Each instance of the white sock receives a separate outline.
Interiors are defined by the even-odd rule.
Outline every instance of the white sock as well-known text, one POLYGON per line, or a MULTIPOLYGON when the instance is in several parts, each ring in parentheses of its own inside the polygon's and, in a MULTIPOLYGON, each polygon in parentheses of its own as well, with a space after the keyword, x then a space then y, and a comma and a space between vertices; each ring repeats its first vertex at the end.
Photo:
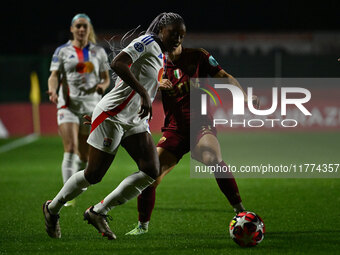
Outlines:
POLYGON ((70 177, 56 196, 48 206, 49 211, 53 214, 58 214, 65 203, 73 199, 79 195, 84 191, 86 190, 86 188, 90 186, 90 183, 86 180, 84 175, 84 171, 79 171, 70 177))
POLYGON ((148 229, 149 221, 145 222, 142 222, 138 221, 138 226, 139 226, 144 229, 148 229))
POLYGON ((101 214, 107 214, 109 210, 118 205, 123 204, 135 197, 139 195, 142 191, 154 182, 155 180, 143 172, 139 171, 134 173, 123 180, 114 191, 113 191, 106 197, 101 202, 94 206, 94 211, 101 214))
POLYGON ((87 165, 87 160, 86 162, 81 160, 79 156, 77 154, 76 156, 76 168, 77 170, 75 171, 79 171, 85 169, 87 165))
POLYGON ((78 155, 73 153, 65 152, 64 152, 62 164, 62 171, 63 183, 65 184, 68 179, 77 171, 77 167, 76 162, 78 155))

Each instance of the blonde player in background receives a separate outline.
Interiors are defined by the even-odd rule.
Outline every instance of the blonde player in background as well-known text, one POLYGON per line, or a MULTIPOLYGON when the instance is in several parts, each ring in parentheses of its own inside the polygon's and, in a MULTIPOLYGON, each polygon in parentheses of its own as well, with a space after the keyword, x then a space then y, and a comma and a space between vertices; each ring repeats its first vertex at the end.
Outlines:
POLYGON ((153 183, 160 173, 157 151, 149 130, 148 120, 152 115, 152 102, 157 92, 164 70, 165 57, 164 53, 173 51, 180 45, 186 32, 184 21, 180 15, 173 13, 161 13, 153 21, 145 34, 135 39, 115 57, 111 65, 112 68, 118 76, 115 87, 98 103, 92 115, 91 133, 87 141, 90 145, 88 165, 84 171, 80 171, 71 176, 60 191, 52 201, 48 201, 43 204, 43 212, 45 219, 46 231, 51 238, 60 238, 59 213, 65 203, 73 199, 79 195, 91 185, 100 182, 106 173, 115 157, 117 151, 120 144, 123 146, 138 166, 138 171, 125 178, 114 190, 99 203, 87 209, 84 214, 84 219, 98 230, 104 236, 111 240, 117 238, 111 230, 107 222, 108 212, 113 208, 124 203, 137 196, 146 188, 153 183))
MULTIPOLYGON (((87 139, 90 131, 89 127, 83 124, 82 116, 85 114, 91 115, 97 103, 99 102, 110 83, 108 58, 106 53, 102 47, 96 45, 96 36, 90 18, 85 14, 81 13, 74 16, 72 20, 70 30, 73 38, 65 44, 57 48, 53 56, 50 69, 51 74, 48 80, 48 88, 49 100, 57 105, 58 110, 57 114, 58 130, 63 142, 64 152, 62 164, 62 175, 64 184, 76 171, 84 169, 88 160, 88 148, 87 139)), ((72 205, 74 201, 70 201, 67 205, 72 205)))

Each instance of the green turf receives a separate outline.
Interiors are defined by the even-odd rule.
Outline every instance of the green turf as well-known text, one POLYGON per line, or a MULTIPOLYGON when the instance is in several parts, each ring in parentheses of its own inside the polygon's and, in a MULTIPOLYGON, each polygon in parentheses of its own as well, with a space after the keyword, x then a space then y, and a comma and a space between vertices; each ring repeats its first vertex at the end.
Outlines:
MULTIPOLYGON (((264 241, 255 248, 239 248, 229 237, 227 226, 234 214, 224 197, 219 191, 214 179, 190 179, 190 160, 187 155, 158 188, 156 205, 150 225, 149 233, 143 236, 124 236, 125 233, 133 228, 137 222, 136 199, 109 212, 115 220, 109 224, 119 238, 115 241, 105 240, 90 226, 83 221, 82 214, 86 208, 99 201, 107 194, 126 176, 136 170, 136 166, 123 149, 120 150, 110 170, 101 183, 91 187, 76 200, 76 207, 63 209, 61 216, 62 239, 56 240, 49 238, 45 232, 41 206, 43 202, 53 197, 62 186, 60 167, 62 156, 62 145, 59 137, 44 137, 31 144, 0 154, 0 254, 196 254, 339 254, 340 246, 340 179, 309 179, 279 178, 273 179, 243 178, 237 179, 245 207, 256 212, 264 219, 267 231, 264 241)), ((234 164, 267 162, 278 163, 304 162, 312 160, 330 163, 339 163, 339 133, 289 133, 285 134, 273 133, 237 133, 221 136, 229 145, 223 152, 226 161, 234 164)), ((11 141, 1 140, 1 145, 11 141)))

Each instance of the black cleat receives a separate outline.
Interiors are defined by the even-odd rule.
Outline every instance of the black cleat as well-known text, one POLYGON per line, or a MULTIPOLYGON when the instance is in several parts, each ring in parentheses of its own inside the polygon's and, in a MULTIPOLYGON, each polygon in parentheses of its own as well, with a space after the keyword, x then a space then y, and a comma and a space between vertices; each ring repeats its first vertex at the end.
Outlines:
POLYGON ((48 200, 48 201, 44 203, 42 207, 45 220, 45 225, 47 234, 51 237, 54 238, 61 238, 61 232, 59 222, 59 218, 60 218, 59 214, 55 215, 51 214, 48 209, 48 204, 50 204, 51 200, 48 200))

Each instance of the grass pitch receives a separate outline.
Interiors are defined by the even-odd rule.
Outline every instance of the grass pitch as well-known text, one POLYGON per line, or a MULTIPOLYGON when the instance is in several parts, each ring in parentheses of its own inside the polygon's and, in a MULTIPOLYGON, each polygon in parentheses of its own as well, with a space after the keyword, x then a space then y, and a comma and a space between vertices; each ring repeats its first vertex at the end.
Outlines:
MULTIPOLYGON (((115 188, 123 178, 136 170, 136 165, 121 147, 113 164, 102 182, 90 188, 76 200, 76 206, 64 208, 61 213, 61 222, 62 238, 58 240, 50 239, 45 232, 41 207, 43 202, 54 197, 62 185, 60 166, 62 158, 62 145, 60 137, 41 137, 35 142, 0 154, 0 254, 196 254, 339 254, 340 246, 340 179, 334 178, 323 179, 241 178, 237 180, 243 201, 246 208, 259 214, 265 222, 267 232, 263 242, 254 248, 239 248, 229 237, 227 227, 234 214, 227 201, 219 190, 214 179, 198 179, 190 178, 190 159, 187 154, 179 164, 164 180, 157 190, 156 204, 148 234, 140 236, 125 236, 124 234, 133 228, 137 222, 136 199, 114 209, 110 213, 115 219, 109 224, 117 236, 117 241, 109 241, 101 237, 94 228, 85 223, 82 216, 85 209, 99 201, 115 188)), ((319 163, 339 163, 339 133, 269 133, 236 133, 221 136, 231 145, 223 151, 225 161, 233 164, 269 162, 285 164, 297 162, 320 161, 319 163)), ((14 140, 0 140, 1 146, 14 140)), ((160 136, 155 136, 156 141, 160 136)))

